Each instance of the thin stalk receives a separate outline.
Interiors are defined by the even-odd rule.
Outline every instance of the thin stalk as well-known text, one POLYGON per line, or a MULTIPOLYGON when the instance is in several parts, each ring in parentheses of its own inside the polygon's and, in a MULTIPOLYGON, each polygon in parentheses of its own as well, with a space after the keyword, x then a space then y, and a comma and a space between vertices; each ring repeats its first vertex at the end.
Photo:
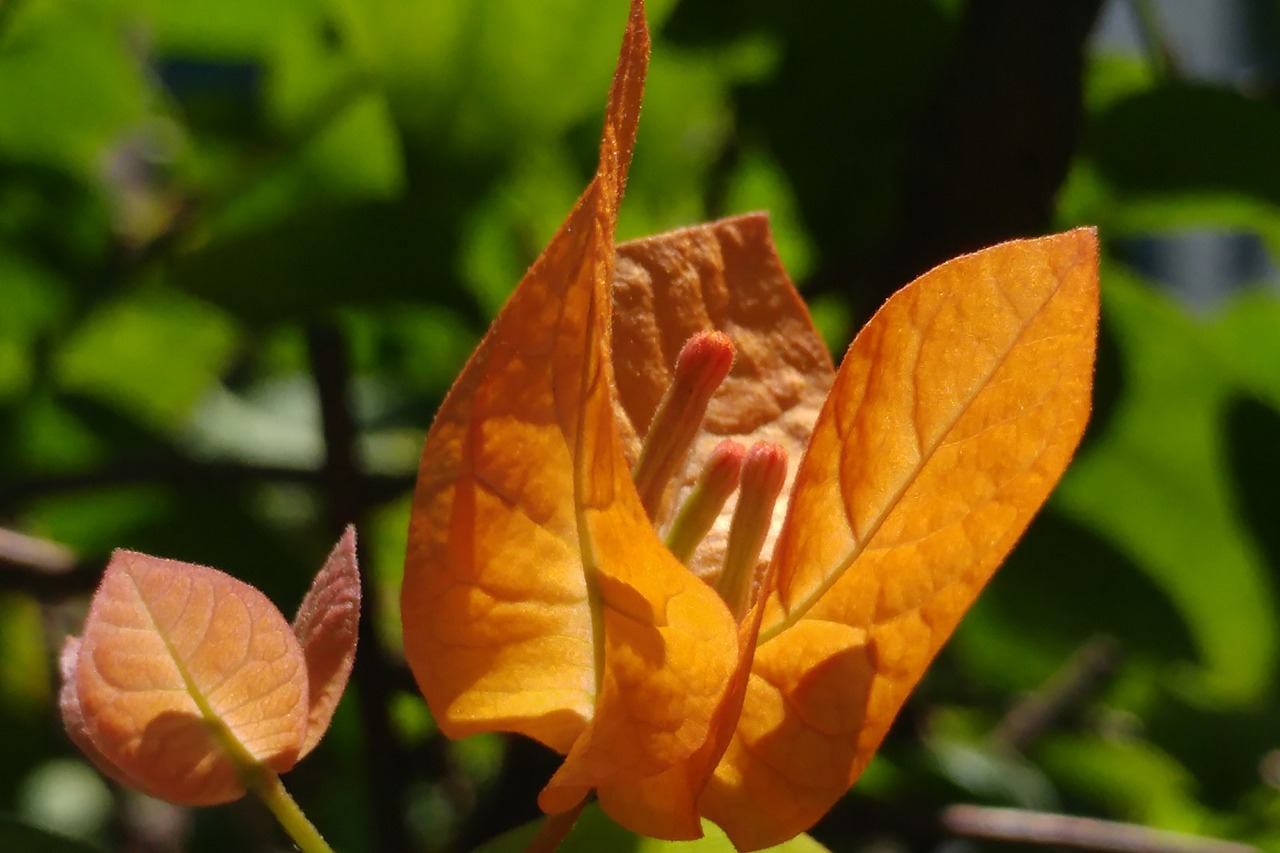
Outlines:
POLYGON ((302 853, 335 853, 285 789, 278 775, 268 767, 259 766, 249 787, 265 804, 302 853))

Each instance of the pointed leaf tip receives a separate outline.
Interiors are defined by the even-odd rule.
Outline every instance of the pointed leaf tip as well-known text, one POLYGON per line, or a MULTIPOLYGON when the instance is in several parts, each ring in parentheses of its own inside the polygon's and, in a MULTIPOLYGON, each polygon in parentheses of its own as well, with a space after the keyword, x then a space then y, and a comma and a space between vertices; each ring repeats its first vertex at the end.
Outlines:
POLYGON ((552 811, 568 810, 604 779, 655 774, 688 756, 703 741, 737 655, 735 624, 722 601, 667 552, 645 514, 620 445, 608 342, 616 214, 633 143, 649 49, 641 2, 634 2, 605 119, 598 174, 506 304, 442 405, 427 437, 415 492, 402 594, 405 654, 442 730, 451 737, 492 730, 520 731, 568 755, 540 801, 552 811))
POLYGON ((634 148, 644 84, 646 80, 650 50, 650 39, 643 0, 632 0, 629 17, 608 99, 600 155, 600 171, 612 171, 612 177, 616 179, 615 192, 618 199, 625 191, 628 171, 634 148))
MULTIPOLYGON (((790 515, 779 542, 779 599, 789 624, 809 609, 865 551, 877 562, 891 546, 920 560, 929 537, 949 536, 948 562, 971 560, 988 574, 1003 556, 1060 477, 1081 436, 1089 414, 1098 312, 1096 235, 1088 228, 1042 238, 1012 241, 944 263, 897 292, 868 323, 848 350, 829 398, 815 424, 813 438, 795 484, 790 515), (821 518, 822 536, 804 534, 821 518)), ((878 607, 907 611, 953 579, 938 577, 943 568, 921 566, 915 580, 891 580, 900 593, 878 607)), ((870 612, 875 596, 861 603, 856 624, 864 626, 889 616, 870 612)))
POLYGON ((116 777, 152 795, 185 805, 209 805, 242 797, 241 770, 259 762, 281 773, 295 764, 307 724, 307 675, 300 647, 284 617, 258 590, 215 569, 118 550, 112 557, 90 608, 78 654, 69 643, 62 663, 74 682, 75 702, 67 694, 62 711, 74 738, 77 708, 85 736, 116 777))
POLYGON ((292 626, 306 661, 310 704, 306 736, 299 757, 305 756, 315 747, 327 729, 345 688, 353 667, 357 643, 361 598, 355 528, 349 525, 330 554, 303 600, 292 626))

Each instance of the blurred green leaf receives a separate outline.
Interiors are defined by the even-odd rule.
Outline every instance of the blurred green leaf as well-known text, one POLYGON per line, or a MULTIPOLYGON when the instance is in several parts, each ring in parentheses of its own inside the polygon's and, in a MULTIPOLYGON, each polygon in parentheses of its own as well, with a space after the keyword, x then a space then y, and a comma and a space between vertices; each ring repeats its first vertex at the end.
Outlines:
POLYGON ((76 331, 58 357, 58 376, 63 386, 110 403, 158 425, 175 426, 189 416, 195 403, 210 389, 227 363, 237 336, 234 328, 225 318, 201 304, 168 291, 145 291, 100 306, 76 331))
POLYGON ((469 318, 477 313, 470 295, 458 286, 453 270, 441 264, 452 255, 458 222, 434 231, 430 214, 409 203, 369 203, 309 211, 271 226, 236 235, 182 255, 174 273, 176 282, 246 320, 266 324, 315 318, 336 307, 407 301, 433 302, 469 318))
POLYGON ((145 78, 111 4, 78 1, 62 3, 22 3, 0 34, 0 103, 5 104, 5 119, 0 124, 0 160, 52 166, 86 180, 98 175, 105 149, 131 125, 142 119, 148 93, 145 78))
MULTIPOLYGON (((505 150, 514 138, 533 144, 602 109, 600 94, 616 58, 616 39, 626 17, 626 4, 588 3, 563 0, 531 4, 517 0, 484 0, 480 2, 407 4, 382 0, 349 8, 359 20, 357 43, 363 58, 386 81, 395 112, 402 122, 455 152, 469 151, 484 160, 505 150)), ((660 8, 651 9, 651 24, 661 17, 660 8)))
POLYGON ((1280 203, 1280 174, 1274 168, 1274 152, 1280 149, 1280 113, 1267 101, 1220 88, 1189 84, 1172 83, 1115 102, 1092 121, 1087 148, 1106 179, 1122 191, 1170 195, 1189 192, 1227 191, 1280 203))
POLYGON ((1235 383, 1205 344, 1204 333, 1170 303, 1112 265, 1104 272, 1104 314, 1115 329, 1123 360, 1123 397, 1107 429, 1073 465, 1056 494, 1055 504, 1067 517, 1097 532, 1142 569, 1173 601, 1195 637, 1203 666, 1198 684, 1219 700, 1239 703, 1258 699, 1273 681, 1279 635, 1274 584, 1237 511, 1232 483, 1224 466, 1223 417, 1235 383))
POLYGON ((0 314, 0 402, 16 398, 30 386, 37 368, 35 347, 42 336, 48 334, 59 319, 66 314, 70 295, 62 281, 45 269, 14 252, 9 251, 0 243, 0 303, 6 307, 0 314))
POLYGON ((39 606, 29 599, 9 594, 0 594, 0 701, 12 710, 33 715, 45 711, 51 698, 43 638, 43 628, 39 606))
POLYGON ((1092 117, 1085 136, 1084 159, 1074 170, 1064 194, 1064 211, 1096 221, 1111 238, 1189 227, 1244 228, 1261 234, 1273 251, 1280 251, 1280 175, 1274 168, 1274 152, 1280 145, 1280 113, 1265 99, 1222 88, 1176 83, 1146 89, 1141 71, 1119 72, 1128 66, 1109 63, 1111 83, 1093 82, 1100 111, 1092 117))
MULTIPOLYGON (((764 4, 768 32, 780 42, 781 61, 776 73, 758 85, 744 88, 740 96, 741 134, 750 143, 764 142, 780 165, 799 200, 806 227, 821 250, 840 257, 873 244, 891 228, 902 205, 907 168, 920 113, 930 99, 954 36, 954 22, 941 4, 927 0, 892 3, 858 2, 832 5, 816 3, 764 4), (893 80, 893 86, 866 85, 871 80, 893 80)), ((691 6, 704 9, 709 33, 724 31, 726 20, 739 14, 736 4, 704 0, 691 6)))
POLYGON ((1088 736, 1060 734, 1054 736, 1037 750, 1037 756, 1053 776, 1073 795, 1090 800, 1119 819, 1138 822, 1162 828, 1197 833, 1213 833, 1215 829, 1210 812, 1198 803, 1194 796, 1195 778, 1175 760, 1155 747, 1138 740, 1119 742, 1088 736))
MULTIPOLYGON (((113 445, 114 430, 98 430, 93 422, 96 415, 102 415, 104 421, 112 418, 101 406, 88 401, 71 400, 62 395, 39 393, 20 398, 18 406, 0 409, 0 459, 4 460, 5 470, 10 476, 68 473, 99 464, 125 448, 113 445)), ((141 430, 131 430, 126 426, 118 432, 129 432, 132 438, 137 438, 141 430)), ((114 419, 113 426, 120 426, 123 419, 114 419)))
POLYGON ((1280 337, 1275 332, 1280 326, 1280 294, 1255 290, 1242 293, 1225 305, 1206 331, 1206 344, 1215 360, 1222 365, 1242 391, 1258 398, 1276 409, 1280 409, 1280 337))
POLYGON ((1108 539, 1089 527, 1051 510, 1040 515, 970 612, 955 638, 953 649, 983 682, 1015 689, 1034 689, 1050 678, 1086 637, 1105 636, 1115 638, 1124 654, 1166 667, 1196 658, 1197 648, 1192 625, 1164 584, 1108 539))

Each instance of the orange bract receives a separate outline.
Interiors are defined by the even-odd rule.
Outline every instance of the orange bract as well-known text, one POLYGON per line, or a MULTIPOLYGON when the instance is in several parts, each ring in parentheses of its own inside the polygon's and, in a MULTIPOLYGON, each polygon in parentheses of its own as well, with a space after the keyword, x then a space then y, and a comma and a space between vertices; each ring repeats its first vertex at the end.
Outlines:
POLYGON ((723 602, 666 551, 641 507, 615 425, 608 343, 609 293, 617 203, 626 176, 649 43, 638 4, 632 17, 609 104, 597 176, 508 302, 443 404, 428 437, 415 496, 402 600, 407 657, 443 731, 454 736, 498 728, 525 733, 569 755, 541 800, 548 810, 566 811, 599 784, 658 773, 701 747, 736 660, 736 628, 723 602))
POLYGON ((68 638, 60 660, 64 682, 58 700, 69 735, 105 773, 150 795, 187 805, 207 805, 232 800, 244 795, 243 775, 259 763, 279 773, 289 769, 322 737, 345 685, 354 655, 360 596, 352 530, 348 530, 330 557, 303 605, 296 631, 257 589, 214 569, 122 550, 114 553, 92 602, 82 638, 68 638))
POLYGON ((611 95, 596 177, 499 315, 447 398, 426 440, 413 509, 402 601, 407 657, 441 727, 451 737, 498 729, 529 734, 568 756, 539 800, 546 811, 567 812, 593 787, 607 813, 635 831, 667 838, 697 837, 700 815, 714 820, 745 850, 778 843, 810 827, 862 771, 911 688, 1061 475, 1087 421, 1098 308, 1096 240, 1091 230, 1005 244, 947 263, 904 288, 866 325, 836 373, 806 311, 775 255, 763 215, 730 219, 614 247, 613 230, 634 133, 647 50, 642 3, 635 1, 611 95), (684 566, 658 539, 699 478, 702 463, 725 438, 775 444, 790 452, 787 484, 769 530, 751 605, 737 624, 712 587, 723 560, 734 499, 684 566), (713 328, 727 335, 737 351, 732 370, 713 398, 685 471, 649 492, 650 519, 629 474, 686 340, 713 328))
POLYGON ((797 474, 789 513, 773 555, 775 585, 768 600, 746 707, 773 707, 778 715, 744 719, 717 775, 717 788, 738 790, 731 808, 706 812, 736 838, 728 823, 752 821, 756 797, 770 798, 768 786, 752 793, 749 782, 765 777, 786 782, 797 825, 807 826, 823 814, 864 768, 912 687, 1059 479, 1082 434, 1089 412, 1098 305, 1096 241, 1092 230, 1082 229, 1053 237, 1008 243, 943 264, 898 292, 867 325, 847 352, 797 474))

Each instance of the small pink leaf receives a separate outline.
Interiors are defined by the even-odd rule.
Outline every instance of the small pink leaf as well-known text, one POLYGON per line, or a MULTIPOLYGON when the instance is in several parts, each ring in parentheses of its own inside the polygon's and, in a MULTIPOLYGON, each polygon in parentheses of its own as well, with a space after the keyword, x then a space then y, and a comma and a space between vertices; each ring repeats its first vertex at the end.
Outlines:
POLYGON ((63 663, 73 677, 76 701, 62 702, 71 736, 86 735, 100 758, 119 772, 111 774, 148 793, 180 804, 205 805, 234 800, 245 793, 240 774, 257 762, 282 773, 296 763, 306 731, 308 712, 307 674, 301 649, 285 618, 258 590, 215 569, 118 550, 113 556, 93 600, 74 664, 65 651, 63 663))
POLYGON ((348 526, 315 579, 294 620, 293 629, 302 649, 307 665, 310 703, 306 736, 299 757, 305 756, 315 747, 327 729, 345 688, 353 666, 357 640, 361 597, 354 527, 348 526))

